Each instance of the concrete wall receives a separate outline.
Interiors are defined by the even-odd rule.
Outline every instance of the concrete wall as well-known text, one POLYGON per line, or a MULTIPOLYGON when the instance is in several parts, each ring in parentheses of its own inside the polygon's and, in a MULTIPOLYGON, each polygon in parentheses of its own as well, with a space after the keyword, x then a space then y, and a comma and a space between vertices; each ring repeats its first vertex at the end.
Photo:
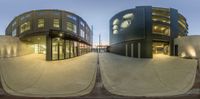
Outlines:
POLYGON ((175 39, 174 42, 175 45, 178 45, 178 56, 182 57, 193 58, 200 58, 200 35, 192 35, 194 36, 189 36, 178 38, 175 39))
POLYGON ((7 36, 0 36, 0 58, 4 58, 13 57, 20 56, 33 53, 34 52, 33 48, 30 48, 32 47, 20 41, 19 38, 15 37, 7 36))

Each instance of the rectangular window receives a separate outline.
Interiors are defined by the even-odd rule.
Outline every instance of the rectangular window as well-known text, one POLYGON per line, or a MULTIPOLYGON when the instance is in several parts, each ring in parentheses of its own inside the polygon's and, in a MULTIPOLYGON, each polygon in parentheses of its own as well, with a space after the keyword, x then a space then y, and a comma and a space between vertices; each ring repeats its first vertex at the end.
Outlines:
POLYGON ((59 19, 53 19, 53 27, 58 28, 60 28, 60 24, 59 19))
POLYGON ((80 21, 80 25, 83 27, 85 27, 85 26, 84 22, 80 21))
POLYGON ((30 21, 26 22, 20 25, 20 33, 22 33, 26 31, 30 30, 31 26, 30 28, 30 21))
POLYGON ((74 16, 72 15, 71 15, 68 14, 67 17, 75 21, 78 19, 74 16))
POLYGON ((12 32, 12 36, 16 36, 16 30, 15 28, 12 32))
POLYGON ((82 29, 80 29, 80 33, 81 37, 85 38, 83 37, 85 37, 85 31, 82 29))
POLYGON ((44 28, 44 19, 38 19, 38 28, 44 28))
POLYGON ((75 33, 77 33, 76 30, 77 32, 77 28, 76 25, 71 22, 67 22, 67 30, 75 33))

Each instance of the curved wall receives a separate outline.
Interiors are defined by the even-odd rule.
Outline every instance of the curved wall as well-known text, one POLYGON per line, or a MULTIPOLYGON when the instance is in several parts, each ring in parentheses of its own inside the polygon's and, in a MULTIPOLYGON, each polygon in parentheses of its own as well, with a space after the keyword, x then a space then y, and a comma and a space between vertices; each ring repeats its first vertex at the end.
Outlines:
POLYGON ((174 43, 174 39, 178 37, 187 36, 188 25, 187 24, 186 20, 183 15, 180 14, 176 9, 170 8, 164 8, 148 6, 139 6, 135 8, 122 11, 113 16, 110 21, 110 45, 109 50, 114 53, 127 56, 133 57, 152 58, 152 50, 153 50, 152 46, 154 43, 158 43, 158 44, 162 43, 166 45, 167 50, 166 52, 170 55, 174 55, 174 49, 173 47, 174 43), (130 14, 132 14, 132 18, 127 19, 130 14), (126 23, 125 28, 124 27, 124 23, 126 23))

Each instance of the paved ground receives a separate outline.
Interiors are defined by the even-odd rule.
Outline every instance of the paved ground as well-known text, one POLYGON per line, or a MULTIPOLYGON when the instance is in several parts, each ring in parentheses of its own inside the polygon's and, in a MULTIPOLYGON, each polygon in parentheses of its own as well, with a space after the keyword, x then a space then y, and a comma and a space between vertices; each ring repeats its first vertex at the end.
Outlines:
POLYGON ((195 81, 196 70, 197 62, 196 60, 186 59, 184 59, 162 55, 157 55, 152 59, 137 59, 106 53, 100 55, 100 60, 101 72, 103 80, 103 83, 106 89, 110 92, 114 94, 125 96, 170 96, 183 94, 189 91, 192 87, 195 81))
POLYGON ((95 83, 96 73, 96 65, 97 61, 95 53, 92 53, 84 55, 81 57, 73 58, 68 60, 58 61, 54 61, 48 62, 44 60, 44 55, 35 55, 35 54, 23 56, 24 57, 13 58, 0 60, 1 72, 1 79, 3 87, 8 94, 14 95, 38 97, 56 97, 77 96, 84 95, 90 93, 93 88, 95 83))
MULTIPOLYGON (((99 65, 97 65, 98 67, 96 78, 96 82, 94 88, 90 93, 83 96, 78 97, 74 96, 76 97, 65 97, 49 98, 52 99, 199 99, 200 95, 200 94, 196 94, 193 90, 199 89, 200 87, 200 73, 197 73, 196 80, 195 79, 195 84, 193 86, 192 90, 190 92, 192 93, 189 93, 181 95, 172 96, 156 97, 139 97, 133 96, 135 97, 126 96, 122 96, 113 94, 107 91, 104 86, 102 82, 101 75, 99 67, 99 65)), ((40 98, 29 97, 15 96, 9 95, 7 94, 2 91, 0 91, 0 99, 28 99, 26 98, 33 99, 47 99, 42 97, 40 98)), ((0 85, 0 89, 2 88, 0 85)), ((101 66, 101 63, 100 64, 101 66)))

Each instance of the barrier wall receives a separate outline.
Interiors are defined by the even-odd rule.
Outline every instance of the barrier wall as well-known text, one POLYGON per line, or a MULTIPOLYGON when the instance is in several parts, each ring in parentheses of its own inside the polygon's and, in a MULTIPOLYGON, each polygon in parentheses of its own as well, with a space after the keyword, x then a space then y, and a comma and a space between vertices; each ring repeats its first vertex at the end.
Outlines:
POLYGON ((200 35, 191 35, 193 36, 189 36, 177 38, 174 40, 174 45, 178 45, 178 56, 182 57, 193 58, 200 58, 200 35))
POLYGON ((6 58, 20 56, 33 53, 34 51, 32 47, 27 44, 20 41, 19 38, 15 37, 7 36, 0 36, 0 58, 6 58))

